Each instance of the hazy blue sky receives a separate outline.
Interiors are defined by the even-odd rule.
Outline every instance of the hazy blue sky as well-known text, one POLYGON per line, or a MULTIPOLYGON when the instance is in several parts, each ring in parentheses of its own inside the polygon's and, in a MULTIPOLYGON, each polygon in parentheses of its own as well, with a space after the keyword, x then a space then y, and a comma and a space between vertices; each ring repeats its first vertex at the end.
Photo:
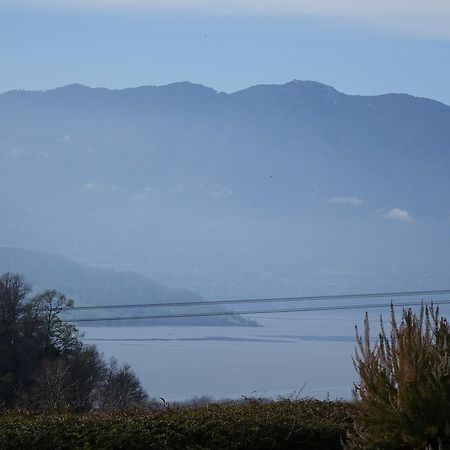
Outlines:
POLYGON ((45 89, 76 82, 94 86, 103 86, 116 88, 188 80, 205 84, 220 90, 233 91, 258 83, 283 83, 295 78, 321 81, 347 93, 372 94, 387 92, 403 92, 434 98, 450 105, 450 1, 393 0, 389 1, 321 0, 314 2, 303 0, 222 1, 178 0, 53 0, 0 0, 0 92, 12 89, 45 89))

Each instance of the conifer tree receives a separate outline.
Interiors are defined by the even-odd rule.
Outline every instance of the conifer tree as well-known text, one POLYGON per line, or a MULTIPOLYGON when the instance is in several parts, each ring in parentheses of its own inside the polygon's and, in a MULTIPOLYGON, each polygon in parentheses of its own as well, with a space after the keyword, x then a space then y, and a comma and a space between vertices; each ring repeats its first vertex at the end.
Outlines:
POLYGON ((427 306, 422 305, 418 314, 414 313, 412 309, 403 310, 401 321, 397 322, 393 306, 391 306, 391 329, 388 336, 382 319, 380 319, 380 332, 376 342, 372 347, 370 337, 369 320, 366 312, 363 336, 356 329, 357 339, 357 347, 354 362, 360 381, 353 386, 356 403, 354 417, 354 428, 349 437, 348 448, 369 449, 448 449, 450 441, 450 327, 446 318, 439 315, 439 309, 433 305, 427 306))

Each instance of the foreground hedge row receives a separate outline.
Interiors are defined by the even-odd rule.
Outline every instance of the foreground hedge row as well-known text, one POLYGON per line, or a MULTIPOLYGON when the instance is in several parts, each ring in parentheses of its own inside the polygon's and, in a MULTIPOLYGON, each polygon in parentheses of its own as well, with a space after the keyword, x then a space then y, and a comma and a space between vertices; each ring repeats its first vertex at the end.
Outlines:
POLYGON ((341 440, 345 435, 351 423, 348 404, 341 402, 323 402, 314 400, 292 401, 266 402, 253 401, 216 404, 201 407, 180 409, 172 408, 157 412, 118 414, 97 414, 73 415, 69 414, 31 415, 20 413, 0 413, 0 446, 1 450, 16 449, 50 450, 69 449, 159 449, 276 449, 341 449, 341 440))

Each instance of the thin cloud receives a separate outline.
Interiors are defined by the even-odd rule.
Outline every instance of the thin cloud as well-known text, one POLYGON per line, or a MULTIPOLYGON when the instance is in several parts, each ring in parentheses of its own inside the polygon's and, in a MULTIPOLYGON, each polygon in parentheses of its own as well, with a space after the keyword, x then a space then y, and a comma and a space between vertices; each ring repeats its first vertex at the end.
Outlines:
POLYGON ((158 189, 156 187, 152 186, 144 186, 133 196, 133 200, 139 201, 146 200, 153 197, 158 193, 158 189))
POLYGON ((67 133, 62 136, 60 141, 65 144, 71 143, 73 139, 71 135, 67 133))
POLYGON ((98 188, 100 188, 98 184, 90 182, 87 182, 82 185, 82 189, 85 191, 90 192, 95 191, 100 189, 98 188))
POLYGON ((267 15, 312 15, 333 16, 357 19, 369 24, 389 29, 400 34, 424 35, 445 38, 450 38, 450 2, 446 0, 431 0, 427 2, 419 0, 314 0, 195 0, 0 0, 0 6, 13 6, 25 9, 45 9, 89 10, 110 12, 114 11, 178 13, 234 14, 267 15))
POLYGON ((195 14, 222 15, 255 15, 276 16, 311 15, 329 17, 338 17, 355 20, 365 26, 374 26, 402 35, 450 39, 450 2, 446 0, 434 0, 427 2, 419 0, 306 0, 151 0, 0 0, 0 7, 9 7, 35 11, 46 10, 97 12, 102 13, 119 12, 195 14))
POLYGON ((218 185, 212 190, 207 194, 211 197, 221 198, 226 197, 227 197, 233 194, 233 191, 220 185, 218 185))
POLYGON ((4 155, 9 158, 14 159, 20 158, 24 157, 28 155, 28 152, 24 149, 20 147, 15 146, 11 146, 5 145, 4 147, 1 143, 0 146, 0 155, 4 155))
POLYGON ((362 205, 363 201, 359 198, 354 196, 336 196, 338 197, 333 197, 329 199, 328 198, 328 203, 340 205, 345 205, 358 206, 362 205))
POLYGON ((37 4, 55 7, 61 6, 72 7, 84 7, 108 9, 119 8, 146 10, 167 9, 187 10, 192 8, 220 12, 235 11, 261 13, 288 13, 311 14, 311 13, 340 15, 344 16, 387 14, 407 14, 450 13, 450 6, 448 0, 433 0, 426 2, 422 0, 330 0, 317 0, 313 2, 309 0, 210 0, 206 2, 202 0, 13 0, 0 0, 0 5, 11 4, 16 4, 32 6, 37 4))
POLYGON ((390 210, 381 214, 386 219, 397 221, 405 222, 409 222, 412 221, 412 217, 410 215, 408 211, 400 209, 401 208, 394 208, 390 210))

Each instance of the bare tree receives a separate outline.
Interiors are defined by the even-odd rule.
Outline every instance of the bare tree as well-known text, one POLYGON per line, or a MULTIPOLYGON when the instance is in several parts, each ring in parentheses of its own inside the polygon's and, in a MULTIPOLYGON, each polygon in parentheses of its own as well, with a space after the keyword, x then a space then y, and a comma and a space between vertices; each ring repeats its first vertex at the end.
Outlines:
POLYGON ((80 343, 80 334, 75 326, 66 322, 61 319, 61 313, 73 307, 74 301, 68 298, 63 294, 54 290, 47 290, 33 297, 32 304, 33 310, 41 323, 43 347, 46 353, 50 351, 62 353, 66 353, 79 347, 80 343))
POLYGON ((148 397, 141 385, 139 380, 128 364, 119 366, 116 359, 111 358, 110 365, 100 397, 100 409, 110 411, 117 410, 121 411, 132 408, 142 407, 146 405, 148 397))
POLYGON ((34 378, 34 385, 26 399, 26 406, 30 409, 37 411, 62 410, 67 407, 71 406, 71 400, 74 383, 71 376, 71 368, 69 362, 61 358, 53 360, 44 360, 39 368, 36 372, 34 378))

